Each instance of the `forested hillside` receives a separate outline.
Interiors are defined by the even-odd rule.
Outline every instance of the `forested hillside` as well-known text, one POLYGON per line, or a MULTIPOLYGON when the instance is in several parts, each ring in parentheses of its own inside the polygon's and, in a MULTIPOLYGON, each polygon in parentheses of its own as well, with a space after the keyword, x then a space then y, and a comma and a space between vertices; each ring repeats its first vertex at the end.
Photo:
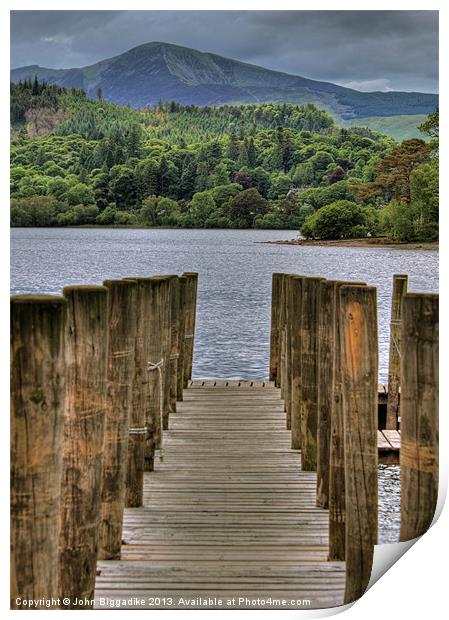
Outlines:
POLYGON ((36 77, 40 80, 66 87, 84 88, 89 97, 95 98, 99 87, 105 100, 123 105, 128 103, 136 108, 149 105, 154 106, 160 101, 174 100, 185 105, 208 105, 282 102, 311 103, 330 112, 339 120, 366 117, 427 114, 434 109, 438 101, 438 95, 429 93, 388 91, 362 92, 339 85, 285 73, 186 47, 162 42, 149 42, 133 48, 119 55, 88 66, 65 69, 53 69, 32 65, 11 70, 11 81, 17 82, 36 77))
MULTIPOLYGON (((407 154, 403 157, 392 139, 362 128, 342 129, 335 126, 331 116, 312 105, 276 104, 211 107, 183 106, 173 102, 138 110, 105 102, 99 90, 96 100, 88 99, 83 91, 40 83, 35 79, 11 85, 12 146, 11 151, 11 218, 13 226, 55 226, 96 224, 195 227, 273 228, 302 229, 307 236, 362 236, 386 230, 390 234, 395 214, 391 208, 388 222, 380 216, 392 200, 401 205, 417 203, 420 183, 414 177, 416 166, 422 181, 436 175, 435 139, 429 145, 418 139, 405 142, 407 154), (335 204, 340 205, 342 226, 334 233, 324 232, 315 221, 318 213, 335 204), (397 193, 395 183, 404 183, 405 173, 413 180, 414 189, 397 193), (405 157, 408 167, 397 180, 387 165, 401 166, 405 157), (384 187, 382 179, 391 175, 384 187)), ((435 236, 435 225, 417 230, 413 225, 407 236, 435 236)), ((420 209, 420 219, 431 217, 420 209)), ((427 191, 435 193, 433 185, 427 191)))

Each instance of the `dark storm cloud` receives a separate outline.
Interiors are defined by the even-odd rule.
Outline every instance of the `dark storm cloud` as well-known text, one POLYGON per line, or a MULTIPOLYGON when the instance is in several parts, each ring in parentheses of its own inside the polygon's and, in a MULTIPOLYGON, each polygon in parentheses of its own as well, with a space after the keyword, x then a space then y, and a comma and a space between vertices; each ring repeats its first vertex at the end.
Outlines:
POLYGON ((87 65, 121 53, 137 45, 151 41, 164 41, 215 53, 262 66, 315 79, 335 82, 362 90, 401 90, 438 91, 438 12, 431 11, 14 11, 11 18, 12 38, 12 63, 14 67, 30 64, 59 68, 87 65))

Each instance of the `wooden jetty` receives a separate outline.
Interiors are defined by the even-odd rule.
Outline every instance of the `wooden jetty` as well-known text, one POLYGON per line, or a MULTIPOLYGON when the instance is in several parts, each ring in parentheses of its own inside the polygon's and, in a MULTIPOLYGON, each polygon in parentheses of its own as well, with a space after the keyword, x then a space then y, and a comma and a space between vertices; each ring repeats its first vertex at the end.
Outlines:
POLYGON ((246 609, 296 609, 333 607, 356 600, 363 594, 369 581, 378 526, 378 462, 401 464, 401 540, 410 540, 426 531, 434 515, 438 489, 438 295, 406 293, 402 275, 393 295, 390 381, 395 382, 391 398, 377 382, 378 349, 376 289, 363 283, 332 281, 293 274, 273 274, 269 381, 192 380, 198 274, 187 272, 180 276, 131 277, 105 281, 103 286, 69 286, 61 296, 23 295, 11 297, 11 608, 246 609))
POLYGON ((96 606, 101 608, 117 600, 138 596, 159 601, 158 608, 208 608, 208 599, 217 597, 223 601, 214 608, 234 609, 271 608, 291 609, 331 607, 343 604, 345 569, 343 562, 328 562, 328 515, 315 502, 316 473, 301 470, 300 451, 290 449, 290 433, 285 427, 285 414, 279 391, 272 382, 191 381, 184 393, 184 399, 170 417, 170 426, 164 440, 164 461, 159 463, 156 458, 154 471, 145 474, 143 507, 125 509, 121 561, 98 562, 99 575, 96 582, 96 606), (286 600, 288 604, 252 605, 250 601, 257 599, 286 600), (198 600, 197 604, 183 603, 198 600))

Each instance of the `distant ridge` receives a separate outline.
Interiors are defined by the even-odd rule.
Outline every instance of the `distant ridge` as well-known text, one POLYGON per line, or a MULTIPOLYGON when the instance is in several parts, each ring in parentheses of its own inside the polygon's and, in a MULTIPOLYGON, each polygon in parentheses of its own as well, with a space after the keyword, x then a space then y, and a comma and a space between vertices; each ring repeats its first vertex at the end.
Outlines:
POLYGON ((156 105, 159 101, 176 101, 182 104, 207 105, 273 102, 312 103, 331 112, 335 117, 346 120, 367 117, 428 114, 438 105, 438 95, 413 92, 362 92, 336 85, 276 71, 213 54, 162 42, 151 42, 136 47, 122 54, 86 67, 65 69, 53 69, 32 65, 11 70, 11 80, 15 82, 36 76, 38 79, 68 87, 83 88, 90 97, 95 97, 98 87, 107 101, 135 106, 156 105))

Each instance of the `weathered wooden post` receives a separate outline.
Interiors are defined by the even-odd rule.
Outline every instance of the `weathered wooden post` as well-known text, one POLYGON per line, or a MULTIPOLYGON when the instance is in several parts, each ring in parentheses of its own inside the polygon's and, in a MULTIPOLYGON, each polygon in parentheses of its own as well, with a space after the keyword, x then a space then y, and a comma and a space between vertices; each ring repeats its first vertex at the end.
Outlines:
POLYGON ((377 542, 378 518, 378 472, 377 426, 378 372, 377 294, 375 287, 357 286, 343 286, 340 290, 340 316, 342 335, 340 342, 342 347, 341 360, 345 439, 346 524, 346 567, 345 604, 355 601, 362 596, 368 585, 371 573, 374 550, 374 546, 377 542))
POLYGON ((328 508, 329 502, 329 468, 331 420, 333 396, 335 332, 335 307, 336 281, 323 280, 320 284, 320 308, 318 329, 319 339, 318 389, 317 455, 317 506, 328 508))
POLYGON ((184 366, 184 388, 186 388, 189 380, 192 378, 192 368, 193 362, 194 344, 196 317, 197 291, 198 281, 198 273, 192 272, 184 272, 183 275, 187 278, 185 294, 186 305, 185 326, 185 333, 184 337, 185 343, 184 366))
POLYGON ((316 471, 317 465, 317 416, 318 394, 318 323, 320 299, 320 283, 323 278, 308 277, 303 279, 301 291, 301 383, 300 391, 301 447, 301 464, 302 470, 311 471, 316 471))
POLYGON ((273 273, 272 276, 271 324, 270 341, 270 358, 269 379, 275 383, 276 387, 279 387, 278 378, 279 344, 280 333, 279 330, 280 309, 281 301, 281 290, 283 273, 273 273))
POLYGON ((386 420, 386 429, 393 430, 397 430, 399 402, 400 376, 400 343, 402 298, 407 293, 408 279, 408 275, 393 275, 393 286, 390 327, 390 336, 389 359, 387 409, 386 420))
POLYGON ((180 313, 180 289, 179 278, 176 276, 170 280, 170 293, 171 315, 171 330, 170 353, 170 410, 176 413, 177 393, 178 369, 179 353, 179 335, 180 313))
POLYGON ((344 449, 344 421, 341 366, 342 366, 341 357, 342 346, 341 342, 340 297, 339 289, 345 285, 365 286, 363 282, 350 282, 338 281, 335 285, 335 326, 333 392, 331 416, 329 471, 329 560, 345 561, 345 553, 346 528, 345 505, 345 472, 344 449))
POLYGON ((166 341, 169 324, 166 318, 168 298, 168 277, 160 276, 145 278, 144 285, 148 291, 148 298, 146 308, 148 320, 146 336, 147 342, 147 355, 145 364, 148 383, 148 394, 146 404, 145 422, 153 437, 153 441, 147 444, 145 455, 145 471, 153 471, 154 449, 160 448, 162 435, 163 421, 166 406, 165 383, 166 369, 164 368, 166 361, 166 341))
MULTIPOLYGON (((157 423, 157 434, 156 445, 160 447, 163 430, 168 428, 168 422, 170 410, 171 360, 170 362, 172 329, 171 318, 171 283, 178 277, 174 275, 168 275, 166 276, 154 276, 153 280, 158 280, 161 284, 157 301, 157 309, 160 325, 159 329, 160 343, 160 353, 161 367, 157 371, 157 375, 158 381, 162 381, 163 405, 162 419, 157 423)), ((149 338, 154 339, 155 334, 151 333, 149 338)), ((150 389, 150 399, 152 392, 150 389)))
POLYGON ((59 594, 61 598, 69 598, 69 603, 63 608, 75 608, 77 599, 93 599, 98 548, 103 466, 103 456, 106 398, 108 335, 108 288, 101 286, 70 286, 63 289, 68 305, 66 339, 66 393, 63 459, 61 489, 61 517, 59 571, 59 594))
POLYGON ((284 411, 285 409, 285 398, 286 376, 286 335, 287 331, 286 327, 287 313, 287 286, 286 282, 288 274, 284 273, 281 279, 281 303, 280 307, 279 336, 279 366, 278 370, 279 378, 279 384, 281 396, 284 402, 284 411))
POLYGON ((58 556, 65 388, 65 330, 67 301, 62 297, 39 295, 21 295, 11 297, 11 546, 11 609, 21 608, 20 600, 56 599, 58 595, 58 556))
POLYGON ((149 279, 136 277, 125 280, 134 282, 137 286, 135 309, 136 331, 134 353, 134 369, 132 383, 132 398, 129 425, 129 431, 126 488, 126 507, 138 507, 143 505, 143 475, 145 463, 145 455, 150 447, 154 454, 154 428, 148 428, 147 421, 147 412, 149 399, 148 364, 148 350, 149 314, 148 309, 151 303, 151 292, 145 282, 149 279))
POLYGON ((132 281, 120 280, 107 280, 102 284, 109 289, 109 307, 108 314, 109 334, 106 413, 103 473, 103 481, 101 501, 101 516, 99 540, 99 559, 120 559, 123 517, 126 497, 126 482, 128 455, 129 427, 131 409, 135 359, 137 283, 132 281))
POLYGON ((163 276, 162 303, 162 324, 163 328, 162 349, 162 355, 164 362, 163 366, 164 396, 163 430, 167 430, 169 425, 169 415, 171 411, 170 398, 172 367, 171 351, 172 345, 172 292, 173 282, 178 279, 176 275, 170 275, 168 276, 163 276))
POLYGON ((292 404, 292 344, 293 332, 298 329, 299 322, 298 317, 293 310, 293 283, 298 274, 287 274, 285 278, 285 301, 286 305, 285 314, 285 381, 284 395, 286 416, 286 429, 291 430, 292 404))
POLYGON ((400 456, 401 478, 401 517, 400 540, 407 541, 424 534, 430 526, 436 509, 438 492, 439 440, 439 414, 438 410, 439 390, 439 366, 438 355, 439 333, 439 321, 438 294, 412 294, 404 295, 402 305, 401 354, 401 441, 400 456))
POLYGON ((184 370, 185 362, 184 362, 186 347, 185 348, 186 310, 186 299, 187 277, 183 276, 178 277, 179 283, 179 332, 178 347, 179 351, 177 375, 177 401, 183 401, 184 377, 184 370))
POLYGON ((302 298, 301 293, 304 277, 298 276, 294 276, 291 282, 291 307, 292 320, 291 343, 291 412, 290 416, 291 420, 291 448, 297 450, 301 448, 301 348, 301 308, 302 298))

